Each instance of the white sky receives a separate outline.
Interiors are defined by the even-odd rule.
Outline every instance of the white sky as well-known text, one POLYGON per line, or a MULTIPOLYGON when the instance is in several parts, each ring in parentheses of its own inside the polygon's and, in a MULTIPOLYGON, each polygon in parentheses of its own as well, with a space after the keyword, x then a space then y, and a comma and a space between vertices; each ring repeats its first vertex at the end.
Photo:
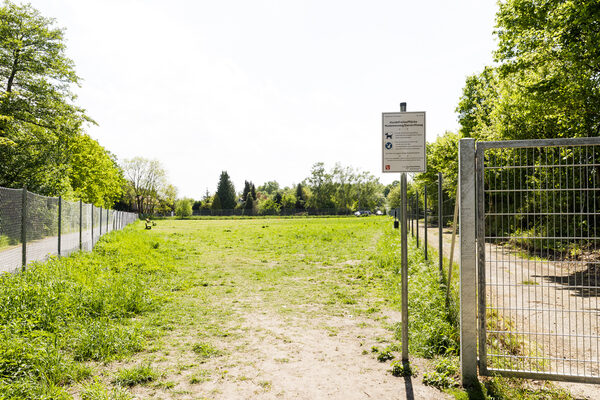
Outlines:
POLYGON ((387 184, 398 178, 398 174, 381 174, 381 112, 398 111, 400 101, 408 102, 408 111, 427 111, 427 137, 430 142, 446 130, 457 130, 455 109, 466 77, 492 63, 494 17, 497 9, 496 0, 397 0, 393 1, 317 0, 211 0, 30 0, 31 5, 66 29, 67 53, 83 80, 78 102, 100 124, 87 132, 121 160, 137 156, 159 159, 169 174, 169 180, 178 187, 180 195, 199 199, 207 189, 214 193, 221 170, 227 170, 239 192, 245 180, 252 180, 257 186, 268 180, 277 180, 283 187, 300 181, 309 175, 311 165, 322 160, 330 168, 337 162, 371 172, 387 184))

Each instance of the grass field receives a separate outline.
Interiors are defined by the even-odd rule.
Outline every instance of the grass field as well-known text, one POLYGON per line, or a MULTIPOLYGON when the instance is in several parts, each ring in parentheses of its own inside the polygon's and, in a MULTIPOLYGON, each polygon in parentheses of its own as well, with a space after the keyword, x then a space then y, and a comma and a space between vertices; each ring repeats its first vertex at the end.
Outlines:
MULTIPOLYGON (((387 217, 354 218, 162 220, 151 230, 144 230, 141 223, 104 236, 93 252, 39 264, 21 274, 3 275, 0 287, 0 399, 60 399, 79 398, 88 400, 146 398, 179 399, 220 398, 321 398, 329 392, 347 399, 362 391, 372 397, 389 398, 404 387, 404 379, 391 376, 407 374, 394 360, 398 358, 399 282, 398 268, 399 240, 387 217)), ((454 313, 446 310, 435 266, 425 263, 420 252, 411 250, 411 354, 433 359, 432 364, 414 357, 413 382, 416 398, 448 398, 433 386, 449 389, 460 399, 469 395, 456 389, 458 340, 454 313)), ((496 398, 569 398, 563 392, 527 388, 497 379, 489 383, 487 391, 496 398)))

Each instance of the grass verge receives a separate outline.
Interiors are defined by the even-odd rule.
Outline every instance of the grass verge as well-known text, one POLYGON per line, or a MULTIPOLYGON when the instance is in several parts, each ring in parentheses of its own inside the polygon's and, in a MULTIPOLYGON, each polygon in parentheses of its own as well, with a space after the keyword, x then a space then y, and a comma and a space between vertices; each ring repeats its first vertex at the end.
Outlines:
MULTIPOLYGON (((433 370, 425 372, 422 376, 423 382, 453 395, 458 399, 521 400, 549 399, 564 400, 573 398, 568 392, 548 382, 537 382, 520 379, 512 379, 499 377, 483 378, 479 387, 467 391, 460 387, 459 370, 459 354, 460 350, 458 297, 459 293, 458 268, 454 268, 450 299, 446 301, 447 268, 440 274, 437 262, 426 261, 422 249, 416 248, 415 241, 409 238, 409 346, 410 354, 425 357, 433 360, 433 370)), ((385 277, 384 282, 383 293, 396 307, 400 307, 400 238, 398 232, 387 232, 381 237, 374 255, 376 261, 375 265, 385 277)), ((396 339, 401 340, 401 325, 396 326, 396 339)), ((429 260, 437 260, 437 253, 429 250, 429 260)))
MULTIPOLYGON (((133 317, 155 310, 167 295, 176 275, 169 265, 169 251, 161 251, 159 241, 149 241, 145 234, 134 226, 120 232, 113 232, 101 238, 93 253, 80 253, 64 258, 56 258, 44 263, 37 263, 20 273, 0 275, 0 399, 71 399, 66 387, 71 384, 84 381, 94 375, 88 361, 106 362, 125 357, 142 349, 149 332, 139 325, 133 317)), ((102 398, 99 384, 90 383, 84 398, 102 398)), ((116 394, 112 398, 127 398, 116 394)))

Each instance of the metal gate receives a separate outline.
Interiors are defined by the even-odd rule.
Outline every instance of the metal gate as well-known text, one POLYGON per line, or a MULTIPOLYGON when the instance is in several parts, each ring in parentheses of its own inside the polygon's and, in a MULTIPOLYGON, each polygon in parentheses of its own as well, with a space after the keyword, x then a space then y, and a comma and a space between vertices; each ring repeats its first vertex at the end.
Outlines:
MULTIPOLYGON (((502 375, 528 378, 600 383, 600 138, 564 139, 490 142, 478 142, 470 171, 461 162, 461 186, 466 173, 474 177, 475 226, 462 228, 475 228, 477 246, 472 255, 467 249, 465 268, 469 267, 469 257, 476 258, 477 280, 477 352, 480 375, 502 375)), ((469 210, 470 195, 461 189, 461 220, 469 210)), ((469 147, 474 150, 472 140, 460 147, 462 152, 469 147)), ((471 322, 465 319, 466 326, 465 335, 471 322)))

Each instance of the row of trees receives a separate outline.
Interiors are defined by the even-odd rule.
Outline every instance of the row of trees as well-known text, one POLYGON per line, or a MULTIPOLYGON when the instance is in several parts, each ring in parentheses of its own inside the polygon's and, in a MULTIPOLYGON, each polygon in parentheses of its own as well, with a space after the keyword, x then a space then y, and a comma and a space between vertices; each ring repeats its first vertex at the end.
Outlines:
POLYGON ((116 157, 85 133, 85 127, 95 123, 77 103, 73 89, 81 85, 72 60, 67 57, 63 29, 56 27, 54 20, 43 16, 29 5, 17 5, 6 0, 0 7, 0 186, 15 188, 27 186, 29 190, 47 196, 62 196, 67 199, 79 199, 97 206, 110 207, 116 204, 120 209, 133 209, 143 213, 163 212, 172 209, 177 194, 175 188, 166 181, 166 173, 158 161, 135 158, 118 163, 116 157))
POLYGON ((269 181, 257 187, 250 181, 246 181, 242 193, 237 193, 228 173, 224 170, 220 176, 216 192, 212 195, 207 192, 202 200, 197 201, 185 200, 192 202, 193 211, 204 213, 219 212, 226 210, 242 210, 247 214, 265 214, 270 215, 284 213, 314 212, 318 211, 339 214, 347 214, 360 209, 374 210, 385 207, 385 195, 391 190, 380 183, 378 179, 368 172, 363 172, 337 164, 328 172, 323 162, 319 162, 313 165, 309 176, 300 183, 287 187, 281 187, 277 181, 269 181))

